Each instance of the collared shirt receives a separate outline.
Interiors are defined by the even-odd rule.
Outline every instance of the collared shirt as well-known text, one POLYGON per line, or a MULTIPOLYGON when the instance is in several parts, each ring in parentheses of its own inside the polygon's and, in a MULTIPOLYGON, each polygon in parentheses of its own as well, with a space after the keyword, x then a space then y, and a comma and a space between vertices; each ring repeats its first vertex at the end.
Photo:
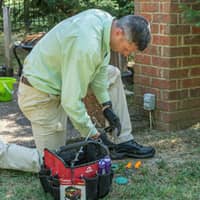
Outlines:
POLYGON ((91 87, 100 104, 110 100, 108 92, 107 71, 106 69, 110 59, 110 34, 113 17, 109 14, 103 11, 96 9, 91 9, 62 21, 46 34, 35 46, 29 55, 25 58, 23 73, 34 87, 46 93, 57 95, 61 95, 61 103, 65 111, 71 120, 73 124, 84 137, 89 133, 95 134, 97 131, 90 118, 87 113, 85 106, 82 100, 87 94, 88 87, 91 87))

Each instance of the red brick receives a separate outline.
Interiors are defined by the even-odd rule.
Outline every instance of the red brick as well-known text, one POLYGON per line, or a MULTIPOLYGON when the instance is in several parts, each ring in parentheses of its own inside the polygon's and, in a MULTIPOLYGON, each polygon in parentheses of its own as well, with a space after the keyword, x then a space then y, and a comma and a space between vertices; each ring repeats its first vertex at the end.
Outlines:
POLYGON ((192 68, 190 74, 192 76, 200 76, 200 67, 195 67, 197 68, 192 68))
POLYGON ((155 88, 150 88, 152 87, 148 88, 148 91, 147 89, 146 93, 150 93, 155 94, 156 98, 157 99, 161 99, 160 90, 161 89, 155 88))
POLYGON ((175 89, 176 87, 176 82, 175 80, 171 81, 172 80, 158 79, 154 79, 153 77, 152 81, 151 86, 154 87, 162 89, 172 89, 170 88, 175 89))
POLYGON ((160 113, 161 117, 161 121, 166 122, 174 122, 181 123, 179 122, 183 120, 184 121, 189 119, 191 117, 189 116, 188 115, 188 111, 186 110, 182 111, 176 112, 162 112, 160 113))
POLYGON ((143 12, 145 13, 140 14, 150 22, 152 21, 153 17, 154 16, 150 13, 149 13, 143 12))
POLYGON ((170 80, 175 79, 180 79, 185 78, 183 79, 188 78, 189 74, 189 69, 163 69, 161 73, 163 78, 170 79, 170 80))
POLYGON ((191 47, 192 53, 192 55, 200 55, 200 44, 199 46, 195 46, 191 47))
POLYGON ((151 31, 152 35, 154 33, 159 33, 159 24, 155 23, 151 23, 151 31))
POLYGON ((180 6, 179 2, 175 1, 174 3, 172 0, 171 5, 169 12, 178 13, 182 10, 180 10, 180 6))
POLYGON ((149 77, 141 76, 138 76, 134 77, 134 82, 135 84, 139 84, 149 86, 150 84, 150 78, 149 77))
POLYGON ((170 70, 169 73, 169 77, 170 79, 174 79, 187 78, 189 74, 189 69, 179 69, 177 70, 170 70))
POLYGON ((152 65, 154 66, 158 66, 163 68, 164 67, 171 67, 169 68, 173 67, 176 67, 177 65, 177 59, 173 58, 167 58, 155 56, 152 56, 152 65))
POLYGON ((163 56, 171 57, 186 56, 190 55, 190 48, 188 47, 163 47, 163 56))
MULTIPOLYGON (((181 2, 186 2, 187 6, 195 5, 195 0, 187 1, 189 0, 166 0, 158 1, 154 0, 150 1, 146 0, 135 0, 134 3, 138 9, 137 13, 146 15, 149 20, 150 18, 152 25, 152 41, 150 47, 142 53, 146 56, 151 56, 152 68, 147 62, 147 58, 142 67, 142 63, 138 63, 139 69, 137 69, 138 75, 137 79, 140 78, 139 83, 134 85, 136 91, 140 94, 137 98, 140 100, 139 104, 143 107, 143 93, 151 91, 156 93, 157 103, 155 113, 157 127, 170 130, 174 129, 178 129, 192 125, 192 123, 199 121, 200 111, 200 74, 199 70, 200 62, 200 29, 192 26, 184 21, 179 8, 181 2), (142 77, 149 78, 148 81, 142 81, 142 77), (154 4, 159 6, 156 8, 151 7, 154 4), (148 6, 150 2, 150 7, 148 6)), ((137 59, 145 58, 140 55, 137 59)), ((196 5, 194 9, 200 9, 196 5)))
POLYGON ((160 14, 154 14, 153 17, 153 21, 151 22, 156 23, 166 23, 177 24, 177 14, 170 14, 170 16, 167 12, 167 14, 162 14, 158 13, 160 14))
POLYGON ((177 45, 177 37, 175 36, 168 37, 170 36, 168 36, 154 35, 152 37, 152 43, 155 45, 168 45, 172 46, 177 45))
POLYGON ((143 54, 137 54, 135 61, 136 63, 145 64, 151 64, 151 56, 143 54))
POLYGON ((190 88, 200 86, 200 78, 194 78, 190 79, 182 80, 182 87, 185 88, 190 88))
POLYGON ((198 97, 199 99, 198 99, 200 103, 200 85, 199 84, 199 88, 190 89, 190 96, 193 97, 198 97))
MULTIPOLYGON (((165 34, 168 29, 169 31, 169 25, 167 24, 159 24, 159 33, 161 34, 165 34)), ((169 33, 168 32, 168 34, 169 34, 169 33)))
POLYGON ((165 30, 164 28, 165 33, 164 31, 165 34, 175 35, 182 34, 180 35, 186 34, 190 34, 190 26, 186 25, 175 25, 171 24, 173 25, 166 25, 165 30))
POLYGON ((161 1, 160 6, 160 12, 163 13, 170 13, 171 11, 171 3, 170 2, 168 3, 162 3, 161 1))
MULTIPOLYGON (((144 54, 155 55, 159 56, 160 54, 161 56, 161 48, 163 47, 160 46, 152 45, 151 44, 148 48, 143 51, 144 54)), ((136 56, 137 58, 137 55, 136 56)))
POLYGON ((160 121, 167 123, 171 121, 171 114, 167 112, 168 113, 161 111, 159 113, 159 117, 160 121))
POLYGON ((140 8, 143 13, 144 11, 147 12, 158 12, 159 10, 159 4, 157 3, 141 3, 140 6, 141 4, 141 8, 140 8))
POLYGON ((181 129, 185 129, 189 127, 191 127, 191 125, 195 124, 200 121, 199 120, 198 118, 194 119, 189 118, 187 119, 177 121, 173 120, 175 121, 170 121, 170 123, 166 123, 161 121, 156 120, 156 128, 161 130, 170 131, 181 129))
POLYGON ((157 100, 156 103, 157 101, 156 106, 156 108, 163 111, 169 111, 167 112, 171 111, 175 111, 176 109, 176 104, 178 103, 174 102, 170 102, 162 101, 157 100))
POLYGON ((143 95, 143 91, 144 87, 143 86, 139 84, 135 84, 134 87, 134 96, 142 96, 143 95))
POLYGON ((159 70, 157 68, 151 67, 150 66, 146 67, 144 67, 146 66, 142 67, 141 72, 143 74, 153 76, 158 76, 159 74, 159 70))
POLYGON ((192 34, 200 34, 200 27, 198 27, 192 26, 192 34))
POLYGON ((194 65, 200 66, 200 57, 199 56, 197 57, 188 57, 182 58, 182 66, 196 66, 194 65))
POLYGON ((194 35, 192 36, 185 36, 184 39, 184 44, 189 44, 187 45, 194 44, 200 44, 200 35, 194 35))
POLYGON ((170 91, 165 91, 163 92, 163 96, 164 100, 180 100, 186 98, 188 98, 189 94, 188 96, 188 90, 186 89, 182 90, 170 91))
MULTIPOLYGON (((179 101, 177 103, 177 109, 180 110, 187 109, 198 108, 199 106, 200 99, 194 99, 190 98, 190 99, 179 101)), ((199 96, 200 98, 200 95, 199 96)))

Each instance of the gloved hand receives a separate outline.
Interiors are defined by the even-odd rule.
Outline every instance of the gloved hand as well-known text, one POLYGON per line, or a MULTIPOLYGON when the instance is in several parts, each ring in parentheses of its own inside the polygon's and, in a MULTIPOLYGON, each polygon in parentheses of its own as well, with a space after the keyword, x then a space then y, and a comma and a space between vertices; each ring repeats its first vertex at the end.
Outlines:
POLYGON ((111 141, 109 139, 104 129, 98 129, 98 130, 100 133, 99 139, 103 142, 104 146, 105 144, 110 150, 110 148, 114 148, 116 145, 111 141))
POLYGON ((112 104, 110 101, 102 104, 103 108, 103 113, 104 117, 108 120, 110 127, 110 131, 112 131, 116 130, 117 132, 117 136, 119 136, 121 132, 121 124, 119 118, 114 112, 112 108, 112 104))

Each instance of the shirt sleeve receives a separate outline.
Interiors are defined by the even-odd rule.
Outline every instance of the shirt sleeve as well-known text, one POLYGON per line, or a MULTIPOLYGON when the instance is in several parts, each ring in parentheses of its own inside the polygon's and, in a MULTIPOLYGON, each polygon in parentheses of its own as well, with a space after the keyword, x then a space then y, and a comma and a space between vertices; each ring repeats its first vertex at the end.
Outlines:
POLYGON ((101 66, 98 73, 96 75, 90 86, 97 99, 100 104, 101 104, 110 100, 110 99, 108 91, 108 77, 107 66, 103 65, 105 66, 101 66))
POLYGON ((88 48, 82 48, 76 44, 78 41, 70 41, 66 46, 63 51, 63 56, 64 58, 61 71, 62 75, 62 86, 61 99, 61 103, 65 111, 71 120, 75 128, 80 132, 82 136, 86 136, 90 133, 91 135, 97 133, 97 131, 89 116, 87 112, 84 104, 82 100, 86 95, 89 83, 91 78, 94 73, 96 64, 94 61, 93 54, 92 54, 86 50, 88 48))

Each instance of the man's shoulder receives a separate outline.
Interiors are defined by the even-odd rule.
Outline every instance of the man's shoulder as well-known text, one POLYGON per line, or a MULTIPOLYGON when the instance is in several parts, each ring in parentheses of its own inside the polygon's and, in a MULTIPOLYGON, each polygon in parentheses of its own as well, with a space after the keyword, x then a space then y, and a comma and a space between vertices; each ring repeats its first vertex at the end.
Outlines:
POLYGON ((91 15, 92 15, 104 18, 112 18, 111 14, 103 10, 99 9, 89 9, 87 10, 82 12, 82 14, 88 15, 86 14, 91 15))

